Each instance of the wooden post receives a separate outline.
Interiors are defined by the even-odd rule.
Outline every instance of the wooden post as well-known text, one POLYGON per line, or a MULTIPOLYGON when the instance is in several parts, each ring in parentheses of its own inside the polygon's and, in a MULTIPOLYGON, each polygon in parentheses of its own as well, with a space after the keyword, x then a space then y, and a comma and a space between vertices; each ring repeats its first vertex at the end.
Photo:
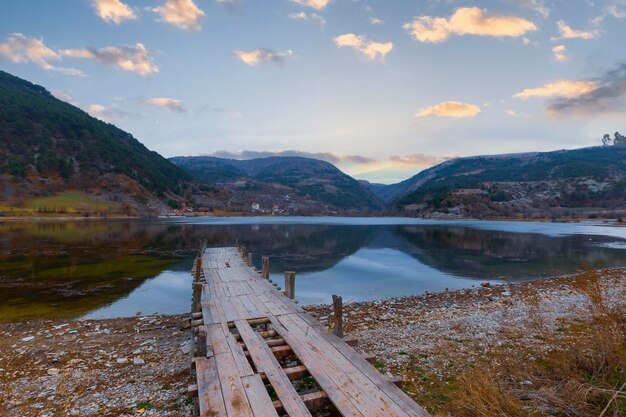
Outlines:
POLYGON ((248 253, 247 256, 247 265, 250 267, 254 266, 253 265, 253 260, 252 253, 248 253))
POLYGON ((287 271, 284 273, 285 281, 285 295, 290 298, 293 299, 295 298, 295 281, 296 273, 292 271, 287 271))
POLYGON ((265 256, 263 256, 262 259, 262 278, 267 279, 269 279, 269 273, 270 275, 269 268, 269 257, 265 256))
POLYGON ((333 302, 334 318, 334 334, 339 337, 343 337, 343 317, 342 296, 332 295, 333 302))
POLYGON ((193 282, 192 285, 192 314, 201 311, 201 299, 202 287, 202 283, 198 282, 193 282))
POLYGON ((195 279, 195 281, 199 282, 201 281, 202 267, 202 257, 198 256, 196 260, 195 279))

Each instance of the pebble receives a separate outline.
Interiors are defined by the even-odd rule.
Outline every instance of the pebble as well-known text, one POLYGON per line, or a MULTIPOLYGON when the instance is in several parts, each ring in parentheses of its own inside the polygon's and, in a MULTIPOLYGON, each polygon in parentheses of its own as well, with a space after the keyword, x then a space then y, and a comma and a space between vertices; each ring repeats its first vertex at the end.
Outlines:
POLYGON ((118 364, 126 364, 128 362, 128 358, 124 357, 122 358, 117 358, 116 361, 118 364))
POLYGON ((35 336, 28 336, 26 337, 25 337, 21 339, 19 339, 23 342, 27 342, 31 341, 35 339, 35 336))
POLYGON ((60 370, 56 368, 51 368, 47 370, 47 374, 53 376, 59 375, 60 374, 60 370))
POLYGON ((140 366, 145 364, 145 361, 143 359, 136 357, 134 358, 133 359, 133 365, 140 366))

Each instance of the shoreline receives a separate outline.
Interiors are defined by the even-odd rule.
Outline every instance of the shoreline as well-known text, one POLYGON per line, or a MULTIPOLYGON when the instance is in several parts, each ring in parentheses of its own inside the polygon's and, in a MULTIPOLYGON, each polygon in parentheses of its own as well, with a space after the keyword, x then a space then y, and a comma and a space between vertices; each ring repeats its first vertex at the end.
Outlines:
MULTIPOLYGON (((375 355, 377 368, 383 372, 402 376, 406 393, 436 414, 444 416, 456 383, 465 372, 487 360, 504 355, 528 355, 528 349, 540 352, 556 348, 571 336, 570 332, 557 330, 590 320, 585 293, 579 282, 591 272, 548 279, 365 302, 352 302, 344 305, 344 327, 346 334, 359 339, 357 350, 375 355)), ((91 320, 80 319, 10 323, 0 324, 0 412, 8 417, 25 415, 44 416, 53 411, 63 415, 118 416, 124 415, 169 416, 190 415, 192 407, 184 395, 191 380, 189 372, 189 330, 180 331, 176 325, 183 315, 91 320)), ((613 304, 626 304, 626 268, 597 271, 599 282, 608 292, 613 304)), ((328 324, 331 307, 326 304, 303 307, 324 324, 328 324)))

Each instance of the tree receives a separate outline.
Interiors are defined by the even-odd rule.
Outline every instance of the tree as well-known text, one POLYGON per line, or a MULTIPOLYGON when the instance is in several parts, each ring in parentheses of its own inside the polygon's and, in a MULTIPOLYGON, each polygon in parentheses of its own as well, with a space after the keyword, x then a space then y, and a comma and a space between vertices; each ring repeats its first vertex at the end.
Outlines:
POLYGON ((615 132, 614 134, 613 145, 618 146, 626 146, 626 136, 621 135, 619 132, 615 132))
POLYGON ((611 142, 612 140, 609 134, 604 134, 602 138, 602 142, 603 146, 607 146, 611 145, 611 142))

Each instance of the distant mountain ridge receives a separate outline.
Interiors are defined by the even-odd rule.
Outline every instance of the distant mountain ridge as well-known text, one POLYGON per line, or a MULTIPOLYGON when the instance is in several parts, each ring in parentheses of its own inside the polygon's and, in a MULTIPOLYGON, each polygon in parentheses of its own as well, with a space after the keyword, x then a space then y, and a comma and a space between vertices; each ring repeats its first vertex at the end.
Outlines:
POLYGON ((208 156, 196 156, 194 157, 175 157, 169 159, 200 181, 212 182, 231 191, 237 198, 242 207, 248 207, 255 203, 259 204, 260 208, 271 209, 275 206, 295 214, 325 213, 330 214, 334 212, 361 214, 381 210, 383 206, 382 202, 359 182, 341 171, 333 165, 324 161, 301 157, 272 157, 244 160, 227 159, 208 156))
POLYGON ((445 213, 463 217, 491 217, 495 216, 530 217, 556 217, 626 210, 626 146, 599 146, 572 150, 466 157, 447 161, 425 170, 402 182, 384 187, 369 187, 382 199, 395 208, 418 215, 430 215, 434 213, 445 213))

